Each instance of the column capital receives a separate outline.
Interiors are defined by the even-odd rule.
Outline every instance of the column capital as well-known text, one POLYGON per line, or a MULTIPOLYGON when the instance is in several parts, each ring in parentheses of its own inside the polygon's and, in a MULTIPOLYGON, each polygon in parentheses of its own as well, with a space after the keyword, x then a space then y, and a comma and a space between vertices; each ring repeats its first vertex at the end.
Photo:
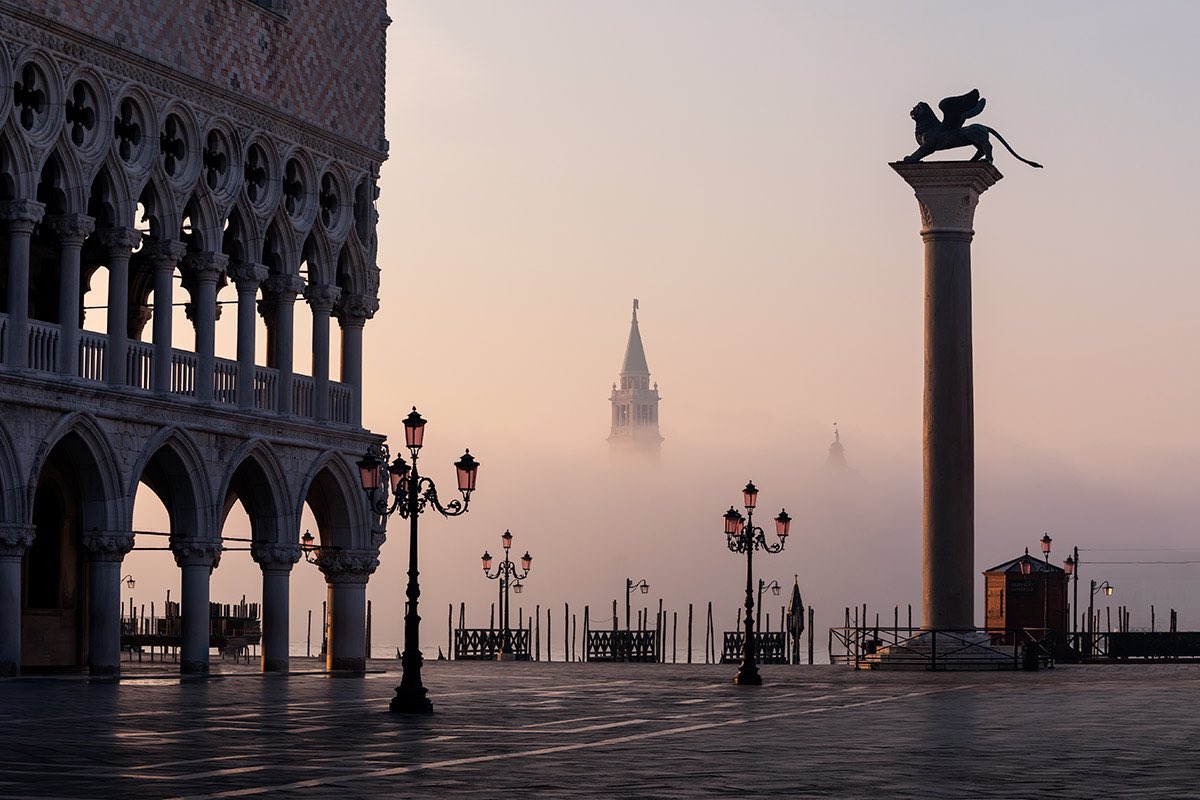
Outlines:
POLYGON ((134 546, 134 536, 132 532, 126 531, 86 531, 81 534, 81 542, 86 551, 90 561, 105 562, 121 562, 134 546))
POLYGON ((45 212, 44 204, 31 200, 14 200, 0 203, 0 224, 6 225, 10 230, 20 232, 31 232, 34 225, 41 221, 45 212))
POLYGON ((141 251, 155 269, 172 269, 176 266, 186 253, 186 246, 176 241, 153 238, 145 238, 141 251))
POLYGON ((302 554, 299 544, 256 543, 251 544, 251 555, 254 561, 259 564, 263 571, 290 571, 300 558, 302 554))
POLYGON ((330 312, 340 296, 342 291, 339 287, 331 285, 309 284, 304 288, 304 297, 314 311, 330 312))
POLYGON ((342 325, 364 325, 365 321, 372 318, 379 308, 379 302, 377 298, 368 295, 358 294, 343 294, 339 299, 335 307, 334 312, 342 325))
POLYGON ((58 237, 62 244, 79 246, 95 230, 95 219, 87 215, 71 213, 44 217, 42 224, 42 229, 58 237))
POLYGON ((226 274, 234 283, 238 291, 256 291, 269 275, 269 270, 263 265, 245 262, 240 262, 229 265, 226 269, 226 274))
POLYGON ((919 204, 922 224, 921 236, 945 234, 969 237, 973 235, 973 217, 980 195, 1003 177, 993 164, 986 162, 956 161, 928 162, 894 162, 889 165, 913 188, 919 204))
POLYGON ((6 523, 0 525, 0 558, 21 558, 33 542, 36 530, 33 525, 6 523))
POLYGON ((325 576, 328 583, 358 583, 365 584, 379 565, 378 551, 368 550, 359 551, 351 550, 336 550, 329 548, 321 548, 317 557, 317 566, 325 576))
POLYGON ((292 275, 275 274, 266 278, 262 285, 264 294, 276 301, 293 301, 297 295, 304 291, 304 282, 300 277, 292 275))
POLYGON ((180 260, 180 268, 184 275, 190 280, 198 282, 216 282, 227 267, 229 262, 229 257, 223 253, 207 252, 195 252, 184 255, 180 260))
POLYGON ((223 546, 220 541, 204 540, 206 541, 174 540, 169 544, 178 566, 207 566, 211 569, 216 567, 219 563, 223 546))
POLYGON ((115 253, 127 255, 138 246, 142 239, 142 234, 133 228, 119 227, 109 227, 97 232, 96 237, 101 247, 111 254, 115 253))

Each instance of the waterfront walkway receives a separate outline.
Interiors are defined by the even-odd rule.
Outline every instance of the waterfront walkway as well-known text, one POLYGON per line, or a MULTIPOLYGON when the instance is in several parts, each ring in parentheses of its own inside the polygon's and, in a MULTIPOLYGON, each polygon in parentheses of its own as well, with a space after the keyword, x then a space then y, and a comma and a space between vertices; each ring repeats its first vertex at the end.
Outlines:
POLYGON ((183 681, 160 672, 106 684, 75 678, 25 678, 0 682, 0 797, 83 798, 197 797, 314 797, 635 798, 734 797, 744 798, 1195 797, 1200 790, 1200 665, 1065 667, 1033 673, 856 673, 841 667, 765 667, 763 688, 733 687, 730 666, 429 662, 424 672, 437 713, 429 718, 400 717, 387 712, 396 662, 377 661, 366 679, 300 675, 266 678, 233 669, 221 677, 183 681))

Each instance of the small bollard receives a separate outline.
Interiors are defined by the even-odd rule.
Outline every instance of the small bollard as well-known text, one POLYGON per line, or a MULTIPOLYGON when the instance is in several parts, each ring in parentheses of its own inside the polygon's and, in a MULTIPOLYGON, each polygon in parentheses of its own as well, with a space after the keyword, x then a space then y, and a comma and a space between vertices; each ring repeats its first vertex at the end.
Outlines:
POLYGON ((1033 645, 1028 643, 1024 645, 1022 655, 1022 669, 1031 671, 1035 671, 1039 669, 1039 662, 1037 648, 1033 645))

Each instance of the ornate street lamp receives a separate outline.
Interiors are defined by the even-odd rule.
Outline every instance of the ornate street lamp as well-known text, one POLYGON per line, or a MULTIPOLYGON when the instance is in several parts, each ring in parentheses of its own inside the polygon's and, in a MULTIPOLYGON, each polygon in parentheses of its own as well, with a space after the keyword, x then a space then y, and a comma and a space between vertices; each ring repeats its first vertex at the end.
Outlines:
POLYGON ((402 679, 390 704, 391 711, 399 713, 432 713, 433 708, 421 679, 422 658, 419 640, 418 515, 431 508, 446 517, 458 516, 468 511, 470 496, 475 489, 478 463, 467 450, 455 464, 458 488, 463 498, 461 502, 456 499, 444 505, 439 500, 436 486, 432 479, 420 475, 417 466, 426 423, 414 407, 404 420, 405 443, 412 460, 411 468, 399 454, 388 467, 389 452, 386 444, 370 448, 357 464, 363 490, 367 493, 373 512, 384 520, 394 514, 410 521, 408 584, 406 592, 407 601, 404 619, 404 650, 401 657, 402 679), (394 498, 390 505, 387 497, 389 488, 394 498))
POLYGON ((779 596, 782 589, 781 585, 775 579, 768 585, 761 577, 758 581, 756 620, 756 628, 761 628, 762 620, 763 598, 763 594, 765 590, 770 590, 773 596, 779 596))
POLYGON ((639 590, 643 595, 649 592, 650 586, 644 579, 634 582, 631 578, 627 578, 626 585, 625 621, 627 630, 631 629, 631 595, 635 590, 639 590))
POLYGON ((490 580, 499 580, 499 598, 503 628, 501 650, 496 659, 505 661, 514 659, 510 624, 510 609, 509 592, 510 584, 513 591, 519 594, 523 589, 522 581, 528 578, 533 558, 528 551, 521 557, 520 575, 517 567, 509 557, 513 536, 507 529, 501 537, 504 554, 504 559, 498 566, 494 575, 490 573, 493 557, 485 550, 482 559, 484 575, 490 580))
POLYGON ((757 502, 758 490, 751 481, 743 490, 744 506, 747 512, 746 518, 731 506, 724 516, 727 545, 731 552, 746 554, 746 594, 742 661, 733 683, 740 685, 761 685, 762 680, 757 668, 754 635, 755 623, 754 612, 753 551, 760 549, 773 554, 783 551, 790 529, 791 518, 784 509, 775 519, 778 544, 768 544, 763 529, 753 524, 753 515, 757 502))
POLYGON ((1048 533, 1045 533, 1041 539, 1040 542, 1042 552, 1048 564, 1051 547, 1052 540, 1048 533))
POLYGON ((132 574, 128 574, 120 579, 120 580, 125 582, 128 588, 132 589, 136 586, 136 582, 132 574))

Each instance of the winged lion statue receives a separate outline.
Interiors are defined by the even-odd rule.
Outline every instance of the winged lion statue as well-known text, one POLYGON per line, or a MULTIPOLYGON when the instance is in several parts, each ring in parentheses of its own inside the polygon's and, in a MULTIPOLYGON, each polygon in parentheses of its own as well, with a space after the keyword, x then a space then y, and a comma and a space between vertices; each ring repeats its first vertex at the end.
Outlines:
POLYGON ((917 162, 934 152, 972 145, 977 149, 970 161, 993 162, 992 147, 988 134, 994 135, 1012 155, 1020 161, 1036 168, 1042 168, 1041 164, 1024 158, 1017 154, 998 131, 981 124, 964 125, 965 121, 980 114, 987 103, 976 88, 968 93, 943 99, 938 104, 943 116, 941 120, 926 102, 919 102, 910 113, 915 122, 915 137, 919 147, 910 155, 904 158, 904 162, 917 162))

